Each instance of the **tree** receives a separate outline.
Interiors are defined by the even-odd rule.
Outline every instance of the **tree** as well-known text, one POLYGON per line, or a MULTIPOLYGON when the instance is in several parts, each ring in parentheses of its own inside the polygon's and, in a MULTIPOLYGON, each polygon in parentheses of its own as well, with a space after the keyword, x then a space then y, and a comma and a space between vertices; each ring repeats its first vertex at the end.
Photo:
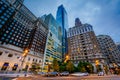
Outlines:
POLYGON ((79 62, 78 67, 78 71, 83 72, 87 72, 92 73, 93 71, 93 67, 91 63, 87 62, 79 62))
POLYGON ((85 68, 88 73, 92 73, 93 72, 93 68, 92 64, 88 62, 84 62, 84 64, 83 64, 85 68))
POLYGON ((78 69, 75 65, 74 68, 74 72, 78 72, 78 69))
POLYGON ((106 74, 108 74, 109 69, 107 65, 104 65, 104 69, 106 74))
POLYGON ((70 73, 74 71, 74 64, 70 61, 69 60, 66 66, 66 71, 67 69, 70 73))
POLYGON ((55 71, 59 71, 59 65, 57 59, 54 59, 53 62, 53 70, 55 71))
POLYGON ((67 63, 60 62, 59 65, 60 66, 59 71, 61 72, 66 71, 66 67, 67 63))
POLYGON ((83 62, 79 62, 78 65, 78 71, 83 72, 85 72, 86 71, 84 65, 84 63, 83 62))
POLYGON ((40 69, 40 64, 33 62, 35 63, 32 63, 30 70, 31 71, 36 74, 40 69))
POLYGON ((60 67, 59 71, 61 72, 65 71, 66 67, 67 66, 60 65, 60 67))

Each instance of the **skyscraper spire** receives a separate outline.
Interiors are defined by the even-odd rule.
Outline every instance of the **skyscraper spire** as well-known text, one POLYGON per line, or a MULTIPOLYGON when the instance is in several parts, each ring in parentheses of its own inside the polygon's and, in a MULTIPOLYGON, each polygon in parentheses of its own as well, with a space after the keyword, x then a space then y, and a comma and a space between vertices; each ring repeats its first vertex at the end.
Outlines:
POLYGON ((75 21, 75 26, 77 26, 77 27, 82 25, 82 24, 79 18, 76 18, 75 21))

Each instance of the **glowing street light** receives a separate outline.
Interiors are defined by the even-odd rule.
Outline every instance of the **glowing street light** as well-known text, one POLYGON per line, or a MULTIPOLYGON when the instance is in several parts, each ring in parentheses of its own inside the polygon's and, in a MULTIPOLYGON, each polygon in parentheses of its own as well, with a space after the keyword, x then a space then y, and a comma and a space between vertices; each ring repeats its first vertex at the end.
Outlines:
POLYGON ((20 70, 22 70, 22 67, 25 59, 28 54, 29 50, 27 47, 23 52, 22 57, 21 67, 20 70))
POLYGON ((65 62, 66 63, 69 59, 69 55, 67 54, 65 57, 64 63, 65 62))
POLYGON ((22 55, 24 57, 26 57, 29 51, 28 49, 25 49, 22 55))
POLYGON ((95 63, 95 65, 99 65, 99 60, 96 60, 95 63))
POLYGON ((66 58, 67 59, 70 57, 67 55, 66 58))

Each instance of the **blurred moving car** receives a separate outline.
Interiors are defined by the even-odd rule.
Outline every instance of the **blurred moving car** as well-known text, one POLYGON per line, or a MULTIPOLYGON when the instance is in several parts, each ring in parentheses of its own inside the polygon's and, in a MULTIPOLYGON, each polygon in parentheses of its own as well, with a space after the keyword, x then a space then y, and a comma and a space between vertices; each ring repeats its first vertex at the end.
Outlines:
POLYGON ((68 76, 69 74, 69 72, 67 71, 65 71, 59 74, 61 76, 68 76))
POLYGON ((104 76, 104 72, 100 72, 99 71, 98 76, 104 76))
POLYGON ((88 76, 90 74, 87 72, 83 72, 85 73, 80 72, 76 72, 76 73, 71 74, 71 76, 88 76))

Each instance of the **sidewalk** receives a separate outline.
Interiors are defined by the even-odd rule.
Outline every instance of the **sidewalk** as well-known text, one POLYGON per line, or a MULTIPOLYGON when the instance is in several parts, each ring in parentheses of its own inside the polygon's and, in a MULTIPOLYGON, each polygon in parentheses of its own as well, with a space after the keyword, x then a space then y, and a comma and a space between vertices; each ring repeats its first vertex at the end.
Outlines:
POLYGON ((0 74, 0 76, 9 77, 26 77, 33 76, 29 74, 19 73, 9 74, 8 72, 8 74, 2 73, 4 74, 0 74))
MULTIPOLYGON (((112 74, 107 74, 109 75, 104 74, 104 76, 120 76, 120 75, 112 74)), ((98 74, 90 74, 90 76, 95 76, 93 77, 97 76, 98 78, 98 74)))

